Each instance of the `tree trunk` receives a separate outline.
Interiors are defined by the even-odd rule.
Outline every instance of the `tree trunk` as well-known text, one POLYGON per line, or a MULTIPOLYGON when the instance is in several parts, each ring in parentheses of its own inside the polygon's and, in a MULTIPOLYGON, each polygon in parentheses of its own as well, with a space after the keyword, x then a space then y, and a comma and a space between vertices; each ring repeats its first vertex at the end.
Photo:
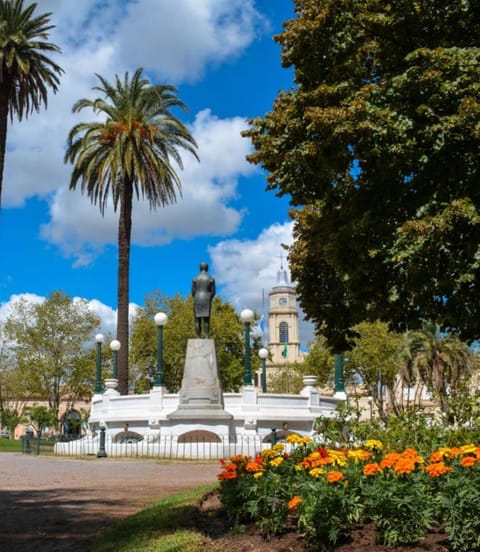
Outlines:
POLYGON ((5 163, 6 141, 7 137, 8 115, 8 84, 3 79, 0 85, 0 212, 1 210, 1 206, 3 182, 3 176, 5 163))
POLYGON ((132 183, 129 179, 125 179, 121 193, 118 238, 118 267, 117 302, 117 339, 121 342, 121 347, 118 353, 118 391, 123 395, 128 394, 129 328, 129 274, 131 231, 132 205, 133 191, 132 183))

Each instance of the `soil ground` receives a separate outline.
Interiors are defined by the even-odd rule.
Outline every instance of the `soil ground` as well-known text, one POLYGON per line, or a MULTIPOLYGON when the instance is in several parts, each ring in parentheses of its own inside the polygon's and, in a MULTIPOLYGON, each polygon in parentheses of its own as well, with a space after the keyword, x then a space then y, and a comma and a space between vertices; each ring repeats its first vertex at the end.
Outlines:
MULTIPOLYGON (((98 532, 119 520, 127 517, 169 494, 215 481, 220 469, 219 462, 200 463, 194 462, 163 462, 148 460, 102 458, 78 459, 2 453, 0 457, 0 550, 11 552, 89 552, 98 532)), ((281 537, 266 542, 254 526, 246 526, 243 533, 232 531, 225 512, 215 492, 198 504, 198 514, 192 522, 227 552, 302 552, 307 550, 303 541, 293 532, 287 532, 281 537)), ((353 532, 350 540, 340 544, 334 549, 341 552, 386 552, 390 549, 375 544, 373 526, 360 526, 353 532)), ((393 552, 449 552, 445 535, 439 531, 430 534, 422 546, 398 547, 393 552)))
POLYGON ((219 471, 219 463, 167 462, 147 460, 103 458, 76 459, 72 458, 0 453, 0 551, 17 552, 89 552, 97 533, 107 526, 140 510, 169 494, 215 481, 219 471))

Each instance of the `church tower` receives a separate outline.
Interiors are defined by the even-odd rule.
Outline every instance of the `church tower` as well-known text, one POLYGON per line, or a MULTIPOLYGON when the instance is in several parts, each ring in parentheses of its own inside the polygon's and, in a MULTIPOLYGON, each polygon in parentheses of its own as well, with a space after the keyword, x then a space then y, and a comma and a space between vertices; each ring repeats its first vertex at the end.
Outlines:
POLYGON ((296 291, 295 286, 289 283, 287 272, 283 267, 283 262, 277 274, 277 279, 276 284, 271 290, 269 294, 269 350, 271 354, 271 360, 268 365, 275 369, 280 369, 290 364, 303 361, 303 356, 300 350, 298 311, 296 301, 296 291))

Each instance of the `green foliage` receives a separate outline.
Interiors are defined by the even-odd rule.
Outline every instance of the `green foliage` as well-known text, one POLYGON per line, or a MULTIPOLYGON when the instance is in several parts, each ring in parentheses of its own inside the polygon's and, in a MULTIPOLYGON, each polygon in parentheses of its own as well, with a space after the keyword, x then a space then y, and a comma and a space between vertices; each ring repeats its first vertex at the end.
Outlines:
MULTIPOLYGON (((387 324, 380 321, 360 323, 354 327, 359 336, 354 339, 355 346, 348 354, 348 360, 345 364, 349 372, 355 373, 367 387, 369 391, 369 395, 373 398, 382 417, 384 416, 384 397, 380 390, 384 387, 389 391, 390 397, 395 401, 395 385, 401 364, 400 356, 402 336, 394 332, 390 332, 387 324)), ((395 409, 399 409, 395 403, 395 409)))
POLYGON ((440 492, 438 496, 442 522, 452 548, 453 552, 469 552, 480 550, 480 468, 477 463, 470 467, 457 467, 454 473, 447 474, 440 484, 440 492))
POLYGON ((322 386, 330 385, 333 386, 333 367, 334 363, 333 356, 327 346, 324 339, 318 338, 311 344, 303 362, 299 365, 302 375, 315 375, 317 378, 317 385, 322 386))
POLYGON ((288 393, 292 394, 299 393, 304 386, 303 383, 303 374, 305 374, 303 363, 292 363, 287 367, 276 370, 268 378, 268 393, 288 393))
POLYGON ((56 422, 56 412, 52 409, 50 409, 42 405, 34 405, 36 406, 26 407, 24 412, 30 423, 34 428, 37 432, 38 435, 41 435, 42 431, 46 428, 53 426, 56 422))
POLYGON ((90 394, 95 380, 95 366, 92 350, 85 347, 91 344, 100 323, 98 316, 93 313, 85 300, 74 300, 60 292, 53 292, 44 303, 32 303, 22 299, 16 303, 4 326, 4 337, 11 342, 12 365, 7 375, 11 397, 21 396, 24 400, 33 398, 47 400, 50 408, 54 410, 58 419, 60 402, 67 398, 71 403, 90 394), (14 387, 15 382, 19 382, 21 387, 14 387))
MULTIPOLYGON (((180 389, 185 362, 185 356, 188 339, 195 337, 195 329, 193 311, 193 300, 191 296, 184 298, 178 294, 170 298, 161 296, 159 291, 147 296, 144 309, 139 309, 132 323, 131 356, 130 362, 134 368, 137 381, 136 391, 141 392, 149 387, 154 380, 157 363, 157 329, 153 321, 154 315, 158 312, 165 312, 169 318, 163 330, 163 360, 164 382, 169 392, 176 392, 180 389)), ((210 333, 215 342, 219 371, 224 391, 236 391, 243 383, 244 359, 243 327, 232 305, 222 301, 221 297, 215 297, 212 303, 210 333)), ((252 370, 260 363, 255 356, 255 348, 252 352, 252 370)))
POLYGON ((5 407, 0 411, 0 422, 2 427, 7 427, 9 431, 10 436, 14 436, 15 429, 19 424, 24 423, 25 419, 25 414, 22 412, 18 412, 16 409, 5 407))
POLYGON ((302 498, 302 502, 298 509, 298 529, 305 535, 305 539, 317 550, 331 550, 341 537, 346 535, 351 527, 362 519, 363 506, 360 501, 359 496, 352 492, 355 477, 354 470, 350 470, 350 475, 337 482, 329 482, 327 478, 321 476, 317 478, 304 474, 299 476, 300 482, 298 488, 298 493, 302 498))
POLYGON ((275 38, 282 48, 282 66, 295 69, 295 88, 280 93, 266 117, 253 119, 247 133, 256 150, 248 158, 268 171, 268 189, 292 198, 295 242, 290 249, 289 261, 303 310, 336 353, 349 349, 355 336, 355 325, 366 320, 384 320, 397 330, 420 328, 424 319, 433 319, 444 330, 457 331, 467 342, 480 336, 480 307, 478 300, 480 224, 478 182, 480 162, 479 137, 480 107, 478 83, 480 14, 477 2, 441 0, 434 2, 403 1, 299 0, 295 2, 296 17, 285 24, 284 31, 275 38))
POLYGON ((384 470, 383 473, 367 479, 367 483, 363 489, 363 501, 367 519, 371 519, 377 524, 379 541, 389 547, 393 547, 398 545, 415 543, 424 539, 428 531, 435 524, 434 507, 432 503, 428 485, 428 477, 424 472, 418 471, 408 474, 396 473, 392 470, 384 470))

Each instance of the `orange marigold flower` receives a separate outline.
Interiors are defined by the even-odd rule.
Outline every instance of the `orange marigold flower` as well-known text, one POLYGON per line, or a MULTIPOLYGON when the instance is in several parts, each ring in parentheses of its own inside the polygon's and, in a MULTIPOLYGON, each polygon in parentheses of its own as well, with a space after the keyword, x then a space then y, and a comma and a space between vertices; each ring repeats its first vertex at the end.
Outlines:
POLYGON ((441 453, 438 451, 436 451, 432 453, 430 457, 430 462, 433 463, 439 462, 441 461, 443 457, 441 453))
POLYGON ((327 473, 327 479, 329 483, 334 483, 339 482, 343 480, 343 476, 342 472, 335 470, 334 470, 327 473))
POLYGON ((294 496, 288 503, 288 509, 292 510, 296 510, 297 506, 302 503, 302 499, 298 496, 294 496))
POLYGON ((226 470, 218 475, 217 478, 219 480, 232 480, 237 478, 237 474, 236 470, 226 470))
POLYGON ((415 457, 417 456, 417 452, 415 449, 411 448, 406 448, 403 452, 402 456, 409 458, 415 457))
POLYGON ((363 474, 367 476, 373 476, 383 471, 379 464, 375 462, 376 463, 370 463, 365 465, 363 469, 363 474))
POLYGON ((261 463, 260 465, 259 463, 250 461, 251 462, 248 462, 245 468, 247 472, 253 472, 264 471, 264 468, 261 463))
POLYGON ((423 468, 428 474, 431 477, 439 477, 444 475, 452 471, 451 467, 444 465, 446 464, 443 461, 437 462, 428 465, 423 468))
POLYGON ((463 457, 460 461, 460 464, 464 467, 472 467, 476 462, 476 461, 475 457, 471 456, 465 456, 467 457, 463 457))
POLYGON ((393 468, 396 473, 403 474, 408 474, 412 473, 415 469, 415 461, 414 461, 410 458, 399 458, 398 460, 393 467, 393 468))
POLYGON ((450 451, 453 457, 458 456, 462 454, 462 450, 458 447, 452 447, 451 446, 450 451))
POLYGON ((380 466, 383 468, 392 468, 399 459, 401 457, 399 453, 393 452, 391 452, 386 454, 382 460, 381 459, 380 466))

